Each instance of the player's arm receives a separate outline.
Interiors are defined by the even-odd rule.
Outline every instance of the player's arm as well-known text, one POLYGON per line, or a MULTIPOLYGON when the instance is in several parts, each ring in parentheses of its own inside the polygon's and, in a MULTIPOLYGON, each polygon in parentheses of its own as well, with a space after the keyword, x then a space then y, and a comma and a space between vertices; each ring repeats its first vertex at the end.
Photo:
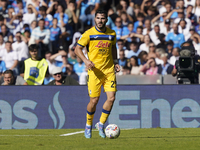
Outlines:
POLYGON ((74 52, 75 52, 76 55, 85 63, 86 67, 88 70, 93 69, 95 65, 94 64, 93 62, 87 59, 83 53, 82 49, 85 47, 82 46, 77 44, 77 45, 74 52))
POLYGON ((115 71, 118 72, 120 71, 120 67, 118 63, 117 56, 117 49, 115 44, 113 45, 112 46, 112 55, 115 67, 115 71))

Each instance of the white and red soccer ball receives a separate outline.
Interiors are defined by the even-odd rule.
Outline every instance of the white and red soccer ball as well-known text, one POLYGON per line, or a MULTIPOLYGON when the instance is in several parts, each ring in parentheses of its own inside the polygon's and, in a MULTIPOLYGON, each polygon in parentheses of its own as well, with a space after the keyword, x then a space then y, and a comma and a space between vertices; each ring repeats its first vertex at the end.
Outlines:
POLYGON ((120 128, 115 124, 109 124, 105 129, 105 133, 108 138, 113 139, 118 138, 120 134, 120 128))

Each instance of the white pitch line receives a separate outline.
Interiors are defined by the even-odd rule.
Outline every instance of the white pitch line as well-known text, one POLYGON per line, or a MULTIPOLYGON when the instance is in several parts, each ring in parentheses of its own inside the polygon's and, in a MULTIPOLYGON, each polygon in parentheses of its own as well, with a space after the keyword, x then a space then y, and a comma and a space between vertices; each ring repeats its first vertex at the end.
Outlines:
POLYGON ((7 136, 57 136, 55 135, 0 135, 0 137, 7 136))
POLYGON ((68 136, 77 134, 82 133, 84 133, 84 131, 78 131, 80 132, 76 132, 64 134, 60 135, 61 136, 68 136))
MULTIPOLYGON (((75 132, 59 135, 62 136, 68 136, 78 134, 86 132, 84 131, 77 131, 79 132, 75 132)), ((135 128, 129 128, 127 129, 119 129, 122 130, 131 130, 135 128)), ((91 130, 94 131, 99 131, 97 130, 91 130)))

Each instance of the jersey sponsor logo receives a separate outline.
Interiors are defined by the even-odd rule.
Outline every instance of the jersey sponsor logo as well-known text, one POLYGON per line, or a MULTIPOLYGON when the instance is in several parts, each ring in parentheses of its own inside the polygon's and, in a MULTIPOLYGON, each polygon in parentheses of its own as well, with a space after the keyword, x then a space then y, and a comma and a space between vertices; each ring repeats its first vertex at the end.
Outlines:
POLYGON ((99 37, 97 36, 93 37, 96 39, 99 37))
POLYGON ((104 43, 103 41, 99 41, 97 45, 94 47, 102 48, 100 47, 105 48, 106 48, 110 47, 111 43, 107 42, 104 43))

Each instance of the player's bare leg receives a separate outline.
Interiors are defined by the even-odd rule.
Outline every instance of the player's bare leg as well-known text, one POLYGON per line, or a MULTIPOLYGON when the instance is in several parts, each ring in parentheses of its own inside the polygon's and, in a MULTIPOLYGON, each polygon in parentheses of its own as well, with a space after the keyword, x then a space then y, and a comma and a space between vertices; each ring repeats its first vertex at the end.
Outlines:
POLYGON ((102 113, 100 119, 100 121, 96 124, 96 128, 99 129, 99 135, 103 138, 105 138, 106 137, 104 131, 104 124, 106 121, 110 113, 115 100, 115 93, 117 92, 106 92, 107 96, 107 100, 105 102, 103 106, 102 113))
POLYGON ((90 101, 87 106, 87 113, 86 117, 87 119, 85 131, 85 137, 87 138, 91 138, 92 124, 93 119, 95 111, 96 111, 96 106, 99 100, 99 97, 90 97, 90 101))

